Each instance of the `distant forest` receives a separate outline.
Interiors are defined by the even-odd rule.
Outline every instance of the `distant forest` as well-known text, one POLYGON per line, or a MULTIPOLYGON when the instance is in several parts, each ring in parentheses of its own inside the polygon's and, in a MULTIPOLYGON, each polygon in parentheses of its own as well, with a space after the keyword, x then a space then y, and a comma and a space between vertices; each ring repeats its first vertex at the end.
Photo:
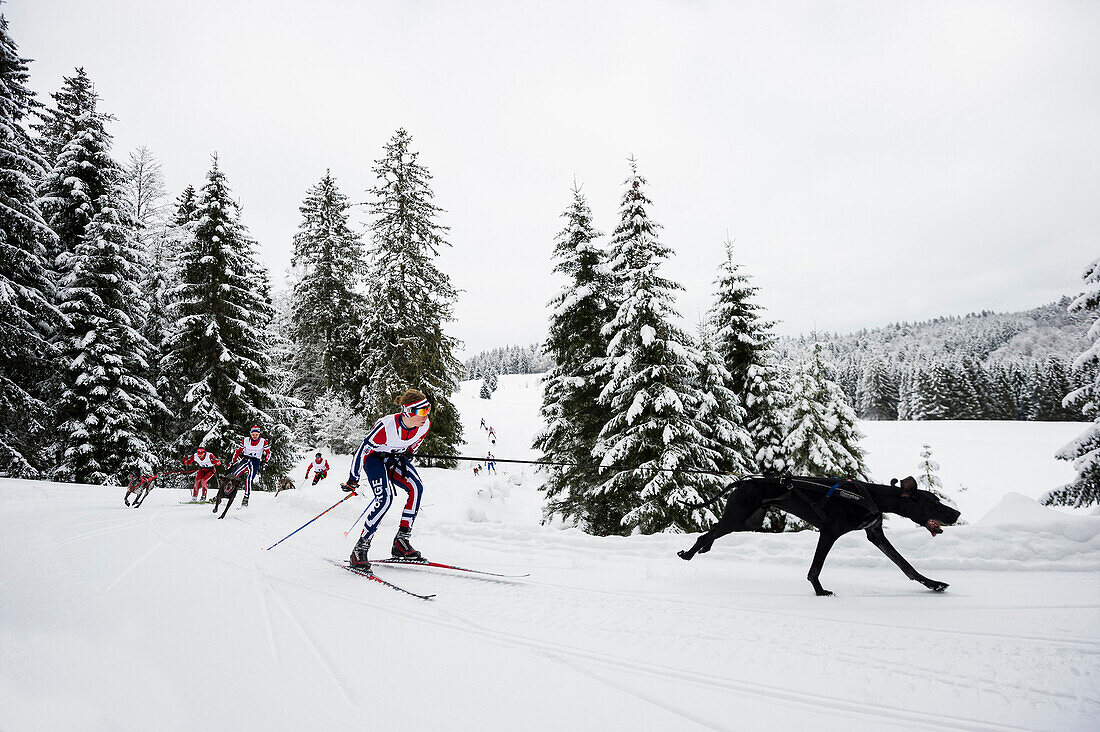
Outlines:
MULTIPOLYGON (((1087 421, 1080 408, 1062 407, 1063 396, 1093 379, 1091 370, 1073 372, 1072 362, 1088 345, 1089 313, 1068 313, 1069 298, 1017 313, 980 312, 962 316, 947 316, 916 323, 898 323, 843 335, 827 333, 775 340, 775 350, 790 366, 811 359, 815 338, 848 400, 860 418, 874 420, 988 419, 993 420, 1087 421)), ((499 375, 548 372, 555 364, 537 343, 529 346, 508 346, 481 352, 465 362, 469 379, 483 379, 492 371, 499 375)))

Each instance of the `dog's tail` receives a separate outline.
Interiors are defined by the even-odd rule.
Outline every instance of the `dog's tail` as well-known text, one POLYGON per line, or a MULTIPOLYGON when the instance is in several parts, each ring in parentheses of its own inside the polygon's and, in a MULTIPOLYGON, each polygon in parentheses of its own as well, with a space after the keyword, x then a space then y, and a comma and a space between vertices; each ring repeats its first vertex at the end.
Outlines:
POLYGON ((704 502, 696 504, 686 504, 687 508, 694 510, 707 507, 728 495, 731 492, 742 482, 758 476, 745 476, 726 485, 722 492, 704 502))

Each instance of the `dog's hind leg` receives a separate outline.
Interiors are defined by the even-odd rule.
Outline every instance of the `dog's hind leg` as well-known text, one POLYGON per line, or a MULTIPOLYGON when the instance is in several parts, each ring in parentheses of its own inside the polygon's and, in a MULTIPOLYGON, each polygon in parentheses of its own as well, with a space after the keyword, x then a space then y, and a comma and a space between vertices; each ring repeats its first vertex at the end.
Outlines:
POLYGON ((685 560, 690 560, 698 553, 705 553, 709 551, 714 541, 732 532, 751 530, 747 523, 750 518, 761 505, 761 489, 750 479, 744 481, 732 491, 722 515, 716 523, 698 539, 690 549, 678 552, 678 556, 685 560))
POLYGON ((938 592, 944 591, 949 585, 944 582, 933 580, 922 575, 893 547, 886 537, 882 529, 881 520, 866 529, 867 538, 898 566, 909 579, 919 582, 931 590, 938 592))
POLYGON ((709 551, 714 541, 734 531, 732 522, 727 522, 724 516, 719 521, 700 537, 690 549, 677 552, 679 557, 685 560, 691 560, 698 553, 705 553, 709 551))
POLYGON ((819 577, 826 558, 837 538, 832 533, 822 530, 819 535, 818 543, 812 563, 807 578, 813 586, 816 594, 819 596, 832 596, 832 592, 823 588, 819 581, 819 577))

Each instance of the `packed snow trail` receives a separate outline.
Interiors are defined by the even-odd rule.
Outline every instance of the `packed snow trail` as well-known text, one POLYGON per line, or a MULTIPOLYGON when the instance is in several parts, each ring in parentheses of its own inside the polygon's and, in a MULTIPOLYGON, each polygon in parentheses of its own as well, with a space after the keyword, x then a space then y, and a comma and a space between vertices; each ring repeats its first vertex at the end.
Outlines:
MULTIPOLYGON (((256 729, 546 730, 935 729, 1093 729, 1100 705, 1100 516, 1057 512, 1035 504, 1041 482, 1017 486, 971 484, 965 500, 989 505, 937 538, 903 520, 890 520, 886 533, 921 572, 952 584, 942 595, 909 581, 858 533, 840 539, 822 577, 837 597, 817 598, 805 578, 816 536, 733 534, 689 564, 674 556, 695 537, 668 535, 601 538, 538 523, 541 503, 533 471, 501 468, 499 477, 425 468, 426 495, 415 533, 417 546, 431 560, 528 577, 512 579, 379 566, 405 588, 437 597, 427 603, 352 576, 331 563, 345 560, 355 540, 342 534, 367 501, 356 496, 270 552, 263 549, 340 499, 348 459, 333 456, 329 480, 280 494, 254 493, 251 505, 218 522, 207 504, 179 505, 183 491, 155 489, 140 510, 121 507, 122 489, 0 479, 0 730, 127 730, 256 729)), ((534 457, 522 444, 536 429, 537 401, 504 378, 492 404, 461 404, 468 438, 478 437, 479 410, 497 428, 500 456, 534 457)), ((974 441, 1007 446, 1032 474, 1023 443, 1004 437, 1017 425, 973 424, 974 441)), ((391 511, 377 537, 384 556, 400 513, 391 511)), ((986 451, 966 470, 990 470, 1003 456, 986 451)), ((906 452, 880 432, 877 443, 900 454, 906 452)), ((945 487, 959 479, 945 466, 945 487)))

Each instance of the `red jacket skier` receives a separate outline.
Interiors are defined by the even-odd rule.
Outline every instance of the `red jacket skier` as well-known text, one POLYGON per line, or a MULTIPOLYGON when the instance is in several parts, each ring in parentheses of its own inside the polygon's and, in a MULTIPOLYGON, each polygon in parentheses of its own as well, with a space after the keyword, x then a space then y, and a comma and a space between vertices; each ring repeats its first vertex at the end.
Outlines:
POLYGON ((307 466, 304 478, 308 479, 311 470, 314 470, 314 479, 311 485, 315 485, 326 477, 330 467, 328 461, 322 457, 322 453, 318 452, 315 456, 315 459, 307 466))
POLYGON ((215 474, 216 466, 222 465, 220 460, 211 452, 200 446, 194 454, 183 458, 184 464, 198 466, 195 477, 192 500, 199 500, 201 488, 201 500, 207 500, 207 491, 210 478, 215 474))

